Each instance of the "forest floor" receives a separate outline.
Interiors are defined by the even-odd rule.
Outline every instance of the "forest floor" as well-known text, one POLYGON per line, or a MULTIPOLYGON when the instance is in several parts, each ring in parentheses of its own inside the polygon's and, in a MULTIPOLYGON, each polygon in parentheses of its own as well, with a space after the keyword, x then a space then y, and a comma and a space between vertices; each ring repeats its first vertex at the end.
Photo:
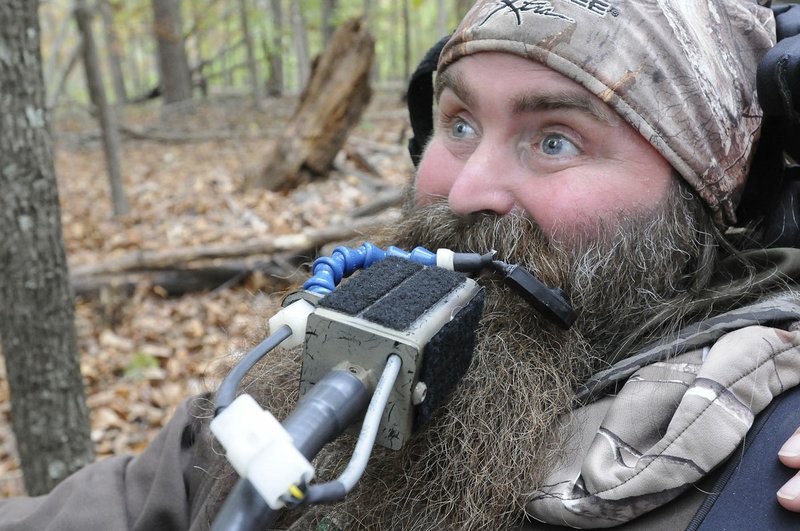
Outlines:
MULTIPOLYGON (((265 100, 264 108, 255 112, 246 98, 220 97, 194 101, 165 125, 161 122, 158 102, 126 107, 124 124, 133 129, 185 135, 229 134, 232 139, 173 143, 124 137, 122 167, 130 214, 113 218, 102 148, 97 127, 83 108, 61 109, 53 120, 54 153, 69 268, 106 263, 137 250, 156 251, 230 243, 240 243, 349 222, 352 209, 370 202, 381 191, 402 188, 412 171, 405 147, 409 133, 406 110, 398 92, 377 93, 364 117, 346 145, 368 161, 379 173, 368 177, 342 159, 328 179, 311 181, 288 193, 243 190, 244 174, 260 165, 269 146, 290 116, 296 100, 289 98, 265 100)), ((237 284, 171 298, 151 282, 141 282, 132 293, 76 298, 76 324, 93 441, 98 459, 139 452, 151 441, 182 399, 216 388, 224 366, 267 334, 266 322, 289 287, 286 279, 254 275, 237 284)), ((10 403, 4 368, 0 365, 0 498, 24 493, 10 418, 10 403)), ((308 267, 299 266, 297 276, 304 279, 308 267)), ((314 257, 309 255, 302 260, 307 265, 314 257)))

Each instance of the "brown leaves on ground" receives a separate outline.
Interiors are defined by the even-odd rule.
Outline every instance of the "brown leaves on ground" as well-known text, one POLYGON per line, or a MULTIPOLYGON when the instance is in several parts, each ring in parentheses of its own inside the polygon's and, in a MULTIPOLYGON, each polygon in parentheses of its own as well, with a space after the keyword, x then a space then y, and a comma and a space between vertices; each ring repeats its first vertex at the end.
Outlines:
MULTIPOLYGON (((54 121, 56 162, 64 233, 70 266, 102 262, 136 249, 157 250, 208 244, 245 242, 249 239, 294 233, 332 223, 346 223, 351 209, 369 202, 382 188, 402 187, 411 171, 405 150, 407 120, 398 94, 378 94, 348 146, 380 171, 380 179, 365 177, 360 172, 334 171, 328 180, 312 181, 287 194, 241 190, 246 170, 259 165, 270 141, 295 105, 292 99, 270 100, 262 111, 253 111, 247 98, 198 101, 168 127, 170 133, 231 133, 231 140, 169 144, 140 140, 124 141, 122 167, 130 214, 112 219, 105 165, 96 124, 78 111, 60 112, 54 121)), ((91 437, 98 457, 141 452, 168 420, 177 404, 186 397, 214 389, 235 357, 265 337, 268 319, 277 310, 281 294, 270 293, 271 279, 252 278, 242 286, 171 298, 162 297, 157 290, 143 283, 132 295, 111 292, 96 299, 76 302, 76 324, 91 424, 91 437)), ((10 422, 10 404, 4 370, 0 372, 0 497, 24 494, 10 422)), ((125 125, 162 131, 167 127, 159 124, 157 103, 125 108, 125 125)), ((344 168, 357 166, 344 161, 344 168)))

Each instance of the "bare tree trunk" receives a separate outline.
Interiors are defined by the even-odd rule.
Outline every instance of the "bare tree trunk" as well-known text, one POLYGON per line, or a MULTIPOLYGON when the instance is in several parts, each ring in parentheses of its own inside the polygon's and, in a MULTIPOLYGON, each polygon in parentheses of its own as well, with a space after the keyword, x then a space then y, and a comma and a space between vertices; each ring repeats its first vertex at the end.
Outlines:
POLYGON ((55 87, 47 101, 47 109, 54 109, 57 105, 60 97, 66 85, 67 80, 78 61, 82 51, 82 43, 77 43, 73 48, 70 53, 67 63, 57 77, 55 87))
POLYGON ((134 94, 141 95, 145 89, 144 90, 145 83, 143 79, 141 60, 142 52, 142 44, 141 33, 131 38, 131 44, 126 55, 129 62, 129 69, 134 88, 134 94))
POLYGON ((47 92, 52 94, 57 84, 55 81, 56 75, 61 59, 61 53, 64 47, 65 41, 71 27, 71 17, 68 13, 62 21, 57 34, 51 45, 51 51, 49 59, 44 70, 44 74, 45 86, 51 88, 47 92))
POLYGON ((267 54, 270 72, 270 76, 268 84, 268 91, 271 96, 281 96, 285 90, 283 72, 283 63, 282 59, 283 51, 282 37, 283 33, 283 12, 281 0, 270 0, 270 7, 272 22, 272 31, 271 46, 268 54, 267 54))
MULTIPOLYGON (((390 63, 386 71, 386 78, 390 80, 395 80, 395 76, 399 76, 397 69, 401 62, 399 55, 399 46, 398 41, 402 39, 402 32, 398 35, 398 27, 400 32, 402 31, 402 24, 393 24, 389 42, 389 49, 390 63)), ((390 4, 394 20, 402 20, 402 5, 405 0, 393 0, 390 4)))
POLYGON ((256 61, 253 42, 248 19, 247 0, 238 0, 241 25, 247 53, 247 62, 250 79, 253 102, 254 107, 259 107, 262 98, 261 91, 261 85, 259 80, 257 63, 256 61))
MULTIPOLYGON (((222 82, 226 87, 230 87, 233 83, 230 71, 228 67, 229 58, 227 53, 224 53, 220 59, 220 65, 222 82)), ((226 9, 223 13, 221 21, 223 29, 223 40, 226 47, 232 40, 229 18, 229 10, 226 9)))
POLYGON ((99 5, 104 27, 106 45, 108 50, 107 55, 109 69, 115 93, 115 100, 117 104, 124 104, 127 100, 127 95, 122 68, 122 55, 121 51, 122 45, 116 32, 113 12, 109 0, 100 0, 99 5))
POLYGON ((200 12, 198 6, 198 2, 191 2, 190 5, 192 19, 194 30, 194 48, 196 64, 200 65, 203 61, 202 40, 204 32, 203 23, 203 16, 200 12))
POLYGON ((338 0, 322 0, 322 18, 323 40, 324 46, 328 45, 335 28, 334 20, 338 4, 338 0))
MULTIPOLYGON (((364 0, 363 9, 363 15, 364 23, 369 30, 375 35, 373 16, 372 4, 375 0, 364 0)), ((379 73, 378 65, 374 61, 371 68, 370 79, 373 84, 374 84, 378 81, 379 73)))
POLYGON ((402 0, 403 18, 403 63, 404 67, 403 76, 403 80, 404 84, 407 84, 410 78, 411 72, 411 30, 409 0, 402 0))
MULTIPOLYGON (((197 2, 190 3, 194 27, 194 45, 196 60, 196 75, 199 79, 199 83, 202 95, 204 98, 208 96, 208 82, 204 70, 206 66, 203 54, 203 39, 205 31, 203 20, 203 16, 198 10, 197 2)), ((213 0, 209 5, 213 5, 213 0)))
POLYGON ((369 74, 374 54, 374 40, 361 19, 352 19, 337 29, 329 46, 325 48, 317 61, 311 78, 301 96, 296 112, 274 144, 260 172, 248 176, 247 184, 252 187, 265 187, 271 189, 291 188, 298 185, 303 171, 317 177, 326 175, 351 130, 358 122, 371 97, 369 74))
POLYGON ((447 0, 438 0, 437 5, 437 38, 439 38, 447 34, 448 34, 448 23, 447 0))
POLYGON ((293 38, 297 59, 297 73, 299 88, 302 91, 306 85, 310 76, 311 69, 308 37, 304 18, 301 9, 300 2, 296 1, 290 3, 291 9, 291 19, 293 38))
POLYGON ((364 20, 368 27, 370 27, 372 23, 372 8, 371 10, 373 0, 364 0, 363 8, 364 20))
POLYGON ((101 73, 98 55, 91 26, 91 16, 85 4, 85 0, 76 0, 74 13, 77 24, 83 39, 83 59, 89 93, 98 113, 98 117, 103 134, 103 141, 113 206, 113 212, 115 216, 123 215, 128 212, 128 206, 123 187, 120 165, 120 156, 121 148, 115 114, 108 104, 101 73))
POLYGON ((192 80, 182 31, 183 27, 179 0, 152 0, 154 31, 158 45, 158 61, 163 103, 167 104, 192 99, 192 80))
POLYGON ((4 43, 0 72, 0 92, 3 96, 3 111, 0 117, 0 216, 0 324, 0 332, 11 394, 12 424, 16 437, 27 491, 31 495, 45 494, 67 476, 94 459, 87 409, 80 370, 73 304, 61 227, 57 188, 45 100, 39 37, 38 2, 34 0, 4 0, 0 5, 0 42, 4 43))

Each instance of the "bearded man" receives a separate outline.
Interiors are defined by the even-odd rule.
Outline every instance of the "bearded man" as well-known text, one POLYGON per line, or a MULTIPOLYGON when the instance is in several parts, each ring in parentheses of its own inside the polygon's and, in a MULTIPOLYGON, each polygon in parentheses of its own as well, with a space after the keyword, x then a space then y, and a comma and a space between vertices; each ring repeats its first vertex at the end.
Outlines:
MULTIPOLYGON (((701 3, 664 0, 627 1, 614 8, 605 1, 555 0, 546 2, 481 0, 472 8, 440 54, 436 84, 435 128, 422 156, 401 225, 381 236, 385 243, 483 253, 494 249, 501 260, 522 264, 546 283, 563 288, 579 316, 569 332, 553 326, 500 284, 486 280, 486 303, 470 370, 432 420, 399 452, 377 449, 358 487, 342 503, 289 513, 281 525, 295 529, 485 529, 619 526, 625 529, 796 528, 799 516, 777 507, 772 492, 793 473, 769 462, 799 422, 800 298, 793 288, 800 264, 798 250, 754 249, 747 239, 730 237, 763 120, 755 93, 756 65, 776 39, 772 12, 755 0, 711 0, 701 3)), ((0 529, 60 529, 65 521, 83 529, 207 529, 236 478, 214 449, 203 418, 209 416, 209 404, 199 399, 185 405, 146 453, 130 461, 109 460, 81 471, 44 498, 0 504, 0 529), (95 508, 75 511, 78 500, 95 508)), ((267 409, 284 416, 297 398, 298 360, 290 355, 270 360, 247 388, 267 409)), ((324 449, 315 465, 323 479, 337 475, 350 454, 353 442, 342 438, 324 449)), ((800 510, 800 475, 781 488, 778 501, 789 510, 800 510)), ((782 460, 791 467, 800 467, 800 435, 783 445, 782 460)))

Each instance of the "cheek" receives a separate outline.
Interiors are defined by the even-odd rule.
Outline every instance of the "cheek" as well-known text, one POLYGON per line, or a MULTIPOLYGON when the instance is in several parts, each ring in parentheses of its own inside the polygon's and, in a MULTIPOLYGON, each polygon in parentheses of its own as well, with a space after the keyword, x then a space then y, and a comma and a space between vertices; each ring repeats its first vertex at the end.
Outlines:
POLYGON ((434 139, 426 149, 420 162, 415 181, 415 202, 422 205, 430 203, 438 199, 447 198, 458 173, 461 169, 462 163, 457 159, 439 142, 434 139))
POLYGON ((590 193, 570 181, 538 181, 537 186, 517 191, 516 195, 518 208, 524 210, 546 234, 550 237, 575 233, 580 227, 584 227, 592 220, 596 219, 600 210, 605 208, 611 202, 606 194, 598 194, 597 190, 590 193))
POLYGON ((612 223, 621 216, 629 214, 642 214, 654 211, 666 200, 672 181, 671 171, 668 166, 655 172, 653 178, 643 178, 638 174, 628 174, 620 171, 594 172, 590 174, 570 175, 563 178, 544 180, 534 189, 528 189, 517 193, 518 203, 548 235, 569 239, 577 236, 594 234, 597 221, 601 220, 612 223))

